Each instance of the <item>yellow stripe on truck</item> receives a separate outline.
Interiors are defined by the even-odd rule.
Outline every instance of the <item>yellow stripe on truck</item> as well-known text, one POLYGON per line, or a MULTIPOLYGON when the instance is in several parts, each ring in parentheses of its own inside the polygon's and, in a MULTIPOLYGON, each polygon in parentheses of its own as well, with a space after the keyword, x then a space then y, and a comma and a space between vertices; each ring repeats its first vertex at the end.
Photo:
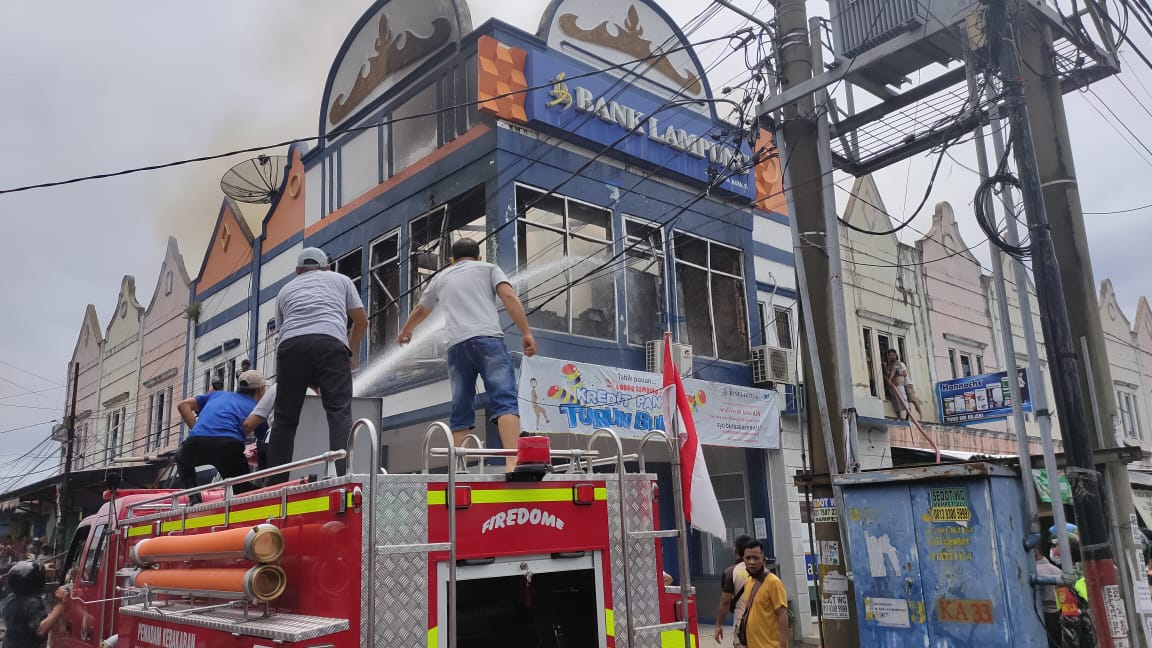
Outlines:
MULTIPOLYGON (((161 533, 184 530, 188 530, 258 521, 279 517, 282 511, 281 504, 274 504, 228 512, 227 519, 223 513, 189 517, 184 520, 169 520, 161 524, 161 533)), ((287 516, 330 511, 331 503, 329 496, 322 496, 287 503, 287 516)), ((127 537, 150 535, 154 528, 154 524, 145 524, 128 528, 127 537)))
POLYGON ((428 630, 427 648, 438 648, 438 627, 433 627, 428 630))
MULTIPOLYGON (((573 498, 573 492, 571 488, 544 488, 540 489, 495 489, 471 490, 471 500, 473 504, 511 504, 528 503, 571 502, 573 498)), ((447 491, 431 490, 427 494, 427 505, 446 505, 447 491)), ((594 500, 603 501, 607 498, 607 487, 599 487, 595 489, 594 500)))
MULTIPOLYGON (((661 648, 685 648, 685 642, 684 631, 678 630, 661 632, 661 648)), ((692 648, 696 648, 697 644, 695 636, 690 636, 692 648)))
POLYGON ((606 634, 611 637, 615 636, 614 609, 605 609, 606 634))

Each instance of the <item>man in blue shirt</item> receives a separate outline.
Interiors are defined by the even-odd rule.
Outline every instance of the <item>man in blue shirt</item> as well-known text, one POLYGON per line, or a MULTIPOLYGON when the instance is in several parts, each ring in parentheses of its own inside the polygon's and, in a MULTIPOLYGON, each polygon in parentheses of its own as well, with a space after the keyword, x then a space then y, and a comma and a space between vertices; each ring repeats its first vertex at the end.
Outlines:
MULTIPOLYGON (((245 371, 238 376, 236 392, 215 391, 181 401, 176 407, 190 430, 188 437, 181 445, 175 455, 179 476, 185 489, 197 486, 196 469, 198 465, 212 465, 224 479, 247 474, 249 470, 245 453, 245 434, 243 423, 265 392, 266 382, 262 375, 255 371, 245 371)), ((253 490, 254 486, 248 482, 234 485, 233 491, 237 493, 253 490)))

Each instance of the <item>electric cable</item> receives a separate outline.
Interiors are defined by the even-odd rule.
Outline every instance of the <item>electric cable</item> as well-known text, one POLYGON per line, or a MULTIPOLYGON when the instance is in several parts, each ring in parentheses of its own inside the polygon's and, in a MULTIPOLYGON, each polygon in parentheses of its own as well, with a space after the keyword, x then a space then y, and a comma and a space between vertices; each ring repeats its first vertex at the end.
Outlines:
MULTIPOLYGON (((61 180, 43 182, 0 189, 0 195, 10 194, 39 189, 48 188, 163 169, 286 147, 296 143, 331 139, 347 133, 360 131, 441 114, 445 112, 455 110, 552 87, 552 82, 500 94, 481 100, 471 100, 425 112, 338 129, 321 136, 309 136, 280 142, 237 149, 222 153, 210 154, 161 163, 128 168, 115 171, 78 176, 61 180)), ((661 51, 657 53, 567 77, 568 81, 595 75, 666 56, 671 53, 688 49, 714 42, 732 39, 730 34, 661 51)))

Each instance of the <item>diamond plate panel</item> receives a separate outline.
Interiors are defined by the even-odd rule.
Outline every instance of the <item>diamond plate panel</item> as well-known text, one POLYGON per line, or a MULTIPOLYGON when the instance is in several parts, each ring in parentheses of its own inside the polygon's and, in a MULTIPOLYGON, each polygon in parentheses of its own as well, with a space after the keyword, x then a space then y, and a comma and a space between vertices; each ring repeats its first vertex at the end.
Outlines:
POLYGON ((389 648, 403 646, 423 646, 427 644, 428 621, 428 559, 425 553, 378 556, 376 562, 376 622, 372 632, 373 645, 379 648, 389 648))
POLYGON ((387 487, 379 486, 374 494, 376 535, 375 541, 377 545, 404 544, 415 544, 427 542, 427 481, 403 482, 397 483, 389 479, 387 487))
MULTIPOLYGON (((426 645, 428 622, 427 581, 428 557, 425 553, 376 556, 374 564, 369 567, 369 551, 364 551, 363 558, 362 600, 367 604, 369 588, 375 592, 375 615, 364 614, 361 626, 361 645, 382 648, 426 645)), ((365 547, 426 543, 428 538, 427 501, 427 486, 434 477, 418 475, 388 477, 386 486, 378 482, 376 492, 372 494, 375 518, 375 537, 371 538, 367 519, 364 525, 365 547)))
POLYGON ((609 517, 611 574, 616 644, 617 648, 660 648, 660 633, 637 633, 634 646, 629 645, 627 627, 627 613, 626 598, 631 600, 632 624, 635 627, 659 623, 659 601, 658 580, 652 571, 656 569, 654 543, 651 539, 629 540, 621 523, 620 513, 622 506, 627 520, 627 532, 652 529, 653 516, 649 478, 641 475, 626 475, 623 482, 624 494, 622 502, 618 489, 618 481, 615 475, 605 475, 607 483, 607 500, 609 517), (623 542, 628 542, 628 560, 629 582, 625 581, 623 542))

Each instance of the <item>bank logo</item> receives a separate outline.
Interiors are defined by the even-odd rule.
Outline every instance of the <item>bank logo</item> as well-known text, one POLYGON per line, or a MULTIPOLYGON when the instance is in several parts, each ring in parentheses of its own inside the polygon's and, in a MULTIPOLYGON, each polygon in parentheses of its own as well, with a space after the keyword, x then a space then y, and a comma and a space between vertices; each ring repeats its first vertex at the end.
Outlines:
POLYGON ((566 73, 560 72, 551 81, 553 87, 549 94, 554 98, 545 105, 550 108, 562 105, 561 111, 566 110, 572 106, 573 102, 573 98, 568 86, 565 81, 566 73))

